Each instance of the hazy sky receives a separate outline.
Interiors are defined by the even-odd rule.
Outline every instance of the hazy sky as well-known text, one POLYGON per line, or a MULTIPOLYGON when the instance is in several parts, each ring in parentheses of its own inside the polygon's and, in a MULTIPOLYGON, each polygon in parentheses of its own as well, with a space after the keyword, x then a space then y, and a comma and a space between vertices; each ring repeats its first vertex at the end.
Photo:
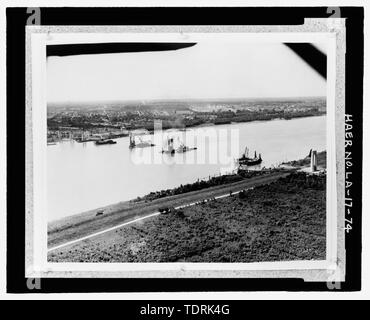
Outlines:
POLYGON ((126 100, 219 98, 278 97, 326 96, 326 81, 297 56, 294 52, 282 44, 273 44, 242 42, 229 43, 217 42, 201 42, 189 48, 172 51, 86 55, 63 57, 49 57, 47 72, 48 102, 78 102, 104 100, 126 100))

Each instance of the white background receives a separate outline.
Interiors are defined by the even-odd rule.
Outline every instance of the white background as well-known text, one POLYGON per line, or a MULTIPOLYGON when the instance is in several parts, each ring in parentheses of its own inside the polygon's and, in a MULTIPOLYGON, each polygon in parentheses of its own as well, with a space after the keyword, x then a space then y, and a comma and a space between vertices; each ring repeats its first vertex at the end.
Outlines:
MULTIPOLYGON (((303 292, 295 293, 281 292, 209 293, 146 293, 134 294, 130 293, 106 294, 89 294, 90 299, 212 299, 345 299, 370 299, 370 252, 369 248, 370 238, 366 230, 369 230, 370 222, 369 216, 370 208, 370 197, 366 196, 370 189, 369 154, 369 128, 364 125, 363 176, 363 224, 362 291, 350 293, 342 292, 303 292)), ((86 294, 57 294, 42 295, 38 294, 16 295, 5 295, 6 285, 5 281, 6 275, 6 155, 6 36, 6 19, 5 10, 6 6, 17 7, 46 7, 51 5, 50 1, 16 0, 3 0, 0 5, 1 9, 0 14, 0 54, 1 61, 0 68, 1 80, 0 95, 0 220, 0 299, 74 299, 86 299, 86 294)), ((369 87, 369 60, 368 56, 369 48, 369 34, 365 32, 370 29, 370 25, 366 17, 369 11, 369 5, 365 1, 316 1, 312 4, 312 1, 268 1, 264 0, 254 1, 189 0, 185 1, 176 0, 158 1, 122 1, 63 0, 65 1, 55 0, 51 3, 53 7, 64 6, 76 6, 80 7, 91 6, 107 6, 111 7, 118 6, 235 6, 328 6, 336 7, 341 6, 365 6, 365 23, 364 27, 365 35, 365 68, 364 89, 369 87)), ((369 99, 369 90, 364 90, 364 124, 370 121, 368 105, 369 99)))

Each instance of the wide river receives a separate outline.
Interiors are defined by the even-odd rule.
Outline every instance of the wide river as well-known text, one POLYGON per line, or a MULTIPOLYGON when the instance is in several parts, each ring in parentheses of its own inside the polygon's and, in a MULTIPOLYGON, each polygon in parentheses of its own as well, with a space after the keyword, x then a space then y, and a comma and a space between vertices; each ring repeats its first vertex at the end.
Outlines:
POLYGON ((155 147, 129 149, 129 137, 116 139, 117 143, 109 145, 96 145, 92 142, 82 143, 67 141, 47 146, 47 178, 48 220, 52 221, 89 210, 142 196, 151 192, 176 187, 182 184, 190 183, 216 175, 232 171, 235 167, 235 159, 241 156, 247 146, 250 150, 248 155, 253 156, 255 150, 261 154, 263 161, 260 167, 275 167, 283 161, 301 159, 308 155, 310 148, 321 151, 326 149, 326 116, 318 116, 288 120, 276 120, 192 128, 185 131, 159 132, 159 134, 137 137, 137 139, 150 140, 155 143, 155 147), (197 150, 172 155, 160 153, 166 144, 167 137, 173 138, 175 149, 182 142, 190 147, 197 146, 197 150))

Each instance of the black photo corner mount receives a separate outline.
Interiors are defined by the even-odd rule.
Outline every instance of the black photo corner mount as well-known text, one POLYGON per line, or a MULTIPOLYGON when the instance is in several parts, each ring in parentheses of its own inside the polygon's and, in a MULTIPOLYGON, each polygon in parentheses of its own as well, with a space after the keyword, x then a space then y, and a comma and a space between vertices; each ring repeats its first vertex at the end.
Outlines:
MULTIPOLYGON (((7 162, 7 293, 62 293, 95 292, 130 292, 251 291, 358 291, 361 287, 361 248, 362 170, 363 52, 363 23, 364 11, 362 7, 341 7, 341 17, 346 19, 346 113, 353 115, 354 125, 353 156, 356 160, 352 168, 354 185, 353 190, 353 209, 354 220, 352 233, 346 234, 346 281, 340 284, 340 289, 329 289, 327 283, 313 282, 305 282, 301 279, 198 279, 129 279, 45 278, 40 279, 40 285, 30 290, 25 277, 25 197, 19 197, 25 190, 25 53, 25 27, 28 16, 27 8, 7 8, 7 162)), ((304 23, 304 18, 328 18, 330 14, 327 7, 306 7, 194 8, 56 8, 41 8, 41 25, 59 25, 63 26, 74 25, 86 26, 91 25, 298 25, 304 23)), ((322 62, 324 57, 316 54, 317 72, 322 73, 322 62)))

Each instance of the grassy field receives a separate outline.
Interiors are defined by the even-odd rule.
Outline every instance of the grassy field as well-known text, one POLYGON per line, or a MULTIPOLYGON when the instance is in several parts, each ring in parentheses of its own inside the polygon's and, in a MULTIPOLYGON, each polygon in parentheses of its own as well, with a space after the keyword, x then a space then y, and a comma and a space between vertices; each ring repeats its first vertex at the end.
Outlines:
POLYGON ((49 253, 48 260, 52 262, 249 262, 295 260, 310 260, 325 259, 326 235, 326 208, 325 193, 326 175, 307 175, 303 173, 292 173, 268 184, 260 185, 243 193, 158 216, 69 246, 49 253))

